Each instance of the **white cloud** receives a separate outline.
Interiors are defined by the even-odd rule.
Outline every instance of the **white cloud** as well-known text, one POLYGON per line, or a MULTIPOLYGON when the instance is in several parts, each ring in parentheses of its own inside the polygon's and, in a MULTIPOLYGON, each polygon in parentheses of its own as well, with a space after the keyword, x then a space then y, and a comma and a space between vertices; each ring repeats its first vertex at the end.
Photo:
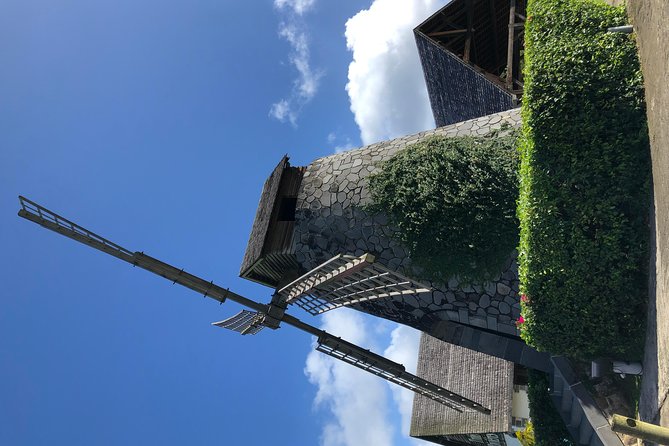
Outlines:
POLYGON ((348 136, 341 136, 335 132, 332 132, 327 135, 327 143, 332 146, 335 153, 339 153, 347 151, 357 147, 351 140, 348 136))
MULTIPOLYGON (((323 428, 321 442, 322 446, 366 446, 370 445, 385 446, 391 445, 395 430, 389 418, 387 387, 382 379, 314 350, 307 357, 305 372, 311 382, 318 388, 315 400, 316 407, 327 409, 333 417, 323 428)), ((323 315, 323 328, 330 333, 340 336, 351 342, 368 347, 373 340, 361 314, 343 309, 323 315)))
POLYGON ((306 12, 313 8, 316 0, 274 0, 274 6, 278 9, 282 9, 287 8, 292 10, 295 14, 302 15, 306 12))
POLYGON ((281 100, 271 106, 269 115, 282 122, 288 121, 295 126, 297 117, 294 111, 292 111, 289 103, 285 100, 281 100))
POLYGON ((284 23, 280 25, 279 35, 290 43, 292 50, 290 57, 290 62, 298 70, 298 77, 295 81, 296 93, 298 98, 305 102, 311 100, 318 90, 319 83, 322 73, 312 69, 309 62, 309 52, 308 37, 305 30, 295 23, 284 23))
POLYGON ((360 129, 363 143, 367 144, 435 127, 426 90, 412 29, 449 1, 447 0, 374 0, 370 8, 361 11, 347 21, 345 34, 348 48, 353 54, 353 60, 349 66, 347 89, 355 119, 360 129))
POLYGON ((348 151, 356 147, 356 146, 349 141, 348 141, 343 144, 337 145, 333 148, 335 153, 340 153, 348 151))
POLYGON ((279 26, 279 36, 288 42, 291 49, 288 57, 291 65, 297 70, 297 76, 293 82, 293 87, 289 96, 271 105, 270 115, 282 122, 290 121, 292 125, 296 126, 298 116, 303 106, 307 104, 317 93, 323 72, 311 67, 310 60, 309 37, 307 27, 301 16, 313 7, 315 0, 275 0, 274 4, 277 9, 282 10, 288 9, 294 13, 286 16, 279 26), (275 113, 278 109, 282 113, 275 113))
MULTIPOLYGON (((415 374, 417 365, 419 346, 421 333, 419 331, 407 326, 401 325, 396 325, 396 327, 391 333, 391 339, 390 344, 384 352, 384 356, 396 362, 403 364, 408 372, 415 374)), ((400 386, 391 385, 391 389, 394 401, 400 414, 401 420, 401 431, 404 436, 408 436, 410 426, 414 393, 400 386)), ((424 445, 431 444, 422 440, 414 439, 414 444, 419 445, 424 445)))

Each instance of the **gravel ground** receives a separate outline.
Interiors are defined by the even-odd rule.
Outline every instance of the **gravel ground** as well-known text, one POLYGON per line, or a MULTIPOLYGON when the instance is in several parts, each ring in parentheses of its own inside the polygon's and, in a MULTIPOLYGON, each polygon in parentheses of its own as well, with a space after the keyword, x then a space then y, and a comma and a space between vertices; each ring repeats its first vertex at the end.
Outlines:
POLYGON ((635 29, 644 78, 653 169, 653 182, 655 210, 655 224, 651 258, 651 301, 649 307, 649 318, 639 412, 642 420, 669 427, 669 329, 669 0, 629 0, 628 13, 635 29))

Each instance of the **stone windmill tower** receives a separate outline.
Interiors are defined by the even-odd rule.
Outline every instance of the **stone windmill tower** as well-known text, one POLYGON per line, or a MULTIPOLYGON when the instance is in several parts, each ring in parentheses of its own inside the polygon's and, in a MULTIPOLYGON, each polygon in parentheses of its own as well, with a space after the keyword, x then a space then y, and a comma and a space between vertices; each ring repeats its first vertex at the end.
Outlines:
MULTIPOLYGON (((371 201, 367 178, 378 169, 378 165, 412 144, 433 136, 455 137, 484 135, 506 124, 517 128, 521 119, 517 110, 510 110, 479 118, 321 158, 304 167, 292 167, 285 156, 265 183, 240 274, 245 278, 279 289, 299 276, 338 255, 360 256, 369 252, 383 266, 427 285, 430 290, 419 294, 396 294, 379 299, 354 299, 344 305, 407 325, 446 341, 534 368, 546 370, 547 357, 526 346, 520 339, 514 323, 520 313, 518 290, 517 265, 512 254, 497 278, 491 282, 471 285, 460 284, 456 276, 443 283, 430 281, 416 275, 408 250, 394 236, 395 231, 384 214, 371 214, 366 207, 371 201)), ((301 302, 296 303, 314 314, 328 310, 315 304, 301 302)))

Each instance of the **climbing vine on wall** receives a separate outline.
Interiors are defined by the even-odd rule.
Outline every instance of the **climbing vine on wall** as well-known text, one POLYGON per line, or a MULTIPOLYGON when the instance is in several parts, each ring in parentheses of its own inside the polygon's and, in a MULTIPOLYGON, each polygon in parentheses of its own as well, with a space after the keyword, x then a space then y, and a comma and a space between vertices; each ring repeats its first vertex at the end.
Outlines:
POLYGON ((459 276, 462 282, 479 282, 494 278, 518 244, 518 223, 515 212, 515 205, 518 193, 518 158, 515 147, 516 134, 508 129, 481 137, 432 138, 409 147, 381 165, 381 171, 370 177, 369 183, 373 202, 372 211, 385 213, 392 224, 399 228, 398 236, 409 251, 414 264, 422 268, 426 277, 436 280, 447 280, 453 276, 459 276))

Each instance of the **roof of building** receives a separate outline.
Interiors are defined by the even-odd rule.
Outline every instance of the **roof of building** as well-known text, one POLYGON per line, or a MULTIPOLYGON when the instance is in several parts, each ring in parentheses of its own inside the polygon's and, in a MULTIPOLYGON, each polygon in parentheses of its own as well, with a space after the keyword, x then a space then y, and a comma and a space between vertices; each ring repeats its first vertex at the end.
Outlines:
POLYGON ((295 203, 302 178, 304 167, 291 167, 288 156, 284 156, 272 172, 264 184, 250 236, 240 270, 240 276, 247 279, 272 287, 276 287, 285 279, 290 279, 297 274, 298 267, 292 249, 295 203))
POLYGON ((523 23, 525 19, 525 0, 515 0, 515 13, 511 15, 510 2, 482 0, 453 0, 414 29, 415 36, 433 113, 437 126, 442 126, 515 107, 522 92, 521 52, 523 45, 523 23), (509 40, 509 29, 514 30, 509 40), (509 67, 509 53, 512 61, 509 67), (514 23, 510 26, 511 17, 514 23))
POLYGON ((507 432, 511 430, 511 416, 514 367, 513 363, 444 342, 428 335, 422 334, 420 345, 417 375, 425 379, 480 403, 491 410, 491 414, 487 415, 477 412, 457 412, 417 394, 414 399, 410 436, 428 439, 432 436, 442 436, 462 434, 507 432))
MULTIPOLYGON (((453 0, 415 28, 414 33, 421 33, 451 53, 488 75, 490 80, 506 88, 504 80, 500 78, 506 70, 509 45, 510 5, 514 4, 513 24, 517 29, 513 36, 515 41, 513 49, 516 54, 514 78, 519 79, 522 74, 518 69, 520 61, 518 56, 523 45, 522 35, 526 11, 526 0, 504 1, 476 0, 453 0)), ((516 84, 512 89, 518 91, 520 85, 516 84)))
POLYGON ((272 172, 264 184, 247 246, 240 270, 240 275, 243 275, 254 263, 260 259, 267 234, 272 214, 278 195, 279 188, 284 170, 289 164, 287 154, 281 160, 272 172))

